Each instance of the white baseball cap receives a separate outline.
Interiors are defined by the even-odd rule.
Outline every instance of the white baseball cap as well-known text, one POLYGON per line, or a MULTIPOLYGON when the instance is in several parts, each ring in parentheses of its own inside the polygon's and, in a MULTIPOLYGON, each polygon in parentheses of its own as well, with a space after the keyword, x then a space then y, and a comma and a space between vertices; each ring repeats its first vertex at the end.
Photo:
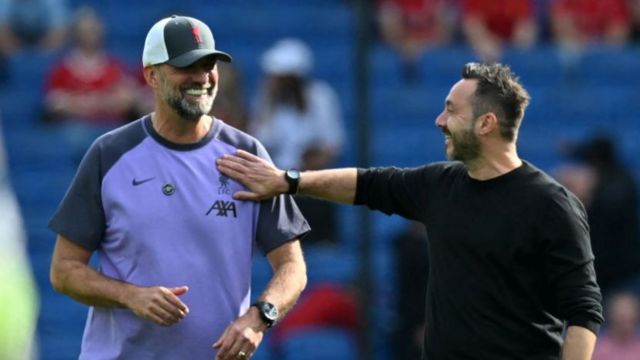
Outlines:
POLYGON ((277 42, 269 49, 264 53, 261 59, 261 65, 264 72, 274 75, 282 75, 291 74, 301 76, 305 76, 311 71, 313 64, 313 56, 309 47, 301 40, 293 38, 285 38, 277 42))
POLYGON ((180 68, 189 66, 200 59, 206 56, 215 55, 219 59, 226 62, 231 62, 231 56, 224 52, 216 50, 214 37, 209 27, 201 21, 191 17, 173 15, 173 16, 163 19, 154 24, 148 33, 145 41, 142 59, 143 67, 159 64, 168 64, 180 68))

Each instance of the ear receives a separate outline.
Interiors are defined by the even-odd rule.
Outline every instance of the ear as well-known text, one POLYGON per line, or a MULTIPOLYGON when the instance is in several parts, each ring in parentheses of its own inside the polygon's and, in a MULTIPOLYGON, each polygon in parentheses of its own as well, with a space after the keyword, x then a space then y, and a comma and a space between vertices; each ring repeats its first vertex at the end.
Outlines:
POLYGON ((158 87, 159 84, 158 73, 160 71, 158 67, 154 66, 146 66, 148 67, 144 67, 143 72, 145 80, 150 87, 154 88, 158 87))
POLYGON ((480 117, 476 123, 476 129, 479 135, 487 135, 491 133, 499 128, 499 123, 496 115, 492 112, 488 112, 480 116, 480 117))

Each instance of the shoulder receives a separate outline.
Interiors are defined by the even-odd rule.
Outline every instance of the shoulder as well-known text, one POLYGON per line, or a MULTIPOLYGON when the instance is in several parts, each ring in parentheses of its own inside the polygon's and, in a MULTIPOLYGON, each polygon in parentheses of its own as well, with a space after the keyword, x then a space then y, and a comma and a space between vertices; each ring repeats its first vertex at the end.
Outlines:
MULTIPOLYGON (((443 161, 428 164, 418 168, 415 168, 419 171, 428 179, 438 180, 458 178, 461 177, 466 176, 467 172, 466 168, 463 163, 456 161, 443 161)), ((452 182, 445 182, 450 184, 452 182)))
POLYGON ((138 145, 148 136, 144 129, 143 122, 146 116, 108 132, 102 135, 96 139, 87 152, 87 158, 99 161, 101 169, 105 172, 125 154, 138 145))
POLYGON ((146 116, 140 119, 139 119, 103 134, 95 141, 93 146, 109 150, 127 149, 134 145, 134 146, 141 142, 146 137, 146 133, 144 130, 143 121, 145 120, 146 116))
POLYGON ((226 144, 234 148, 239 149, 258 155, 265 150, 263 144, 253 136, 226 123, 222 119, 215 119, 217 129, 215 131, 214 138, 218 141, 226 144))
POLYGON ((528 163, 525 163, 526 168, 524 172, 528 185, 528 191, 532 197, 537 200, 543 212, 552 213, 554 209, 565 211, 570 209, 582 215, 586 213, 582 204, 576 196, 570 191, 545 172, 528 163))
POLYGON ((326 82, 321 80, 312 80, 307 84, 306 89, 307 94, 310 99, 321 98, 319 99, 332 98, 336 98, 337 95, 333 87, 326 82))

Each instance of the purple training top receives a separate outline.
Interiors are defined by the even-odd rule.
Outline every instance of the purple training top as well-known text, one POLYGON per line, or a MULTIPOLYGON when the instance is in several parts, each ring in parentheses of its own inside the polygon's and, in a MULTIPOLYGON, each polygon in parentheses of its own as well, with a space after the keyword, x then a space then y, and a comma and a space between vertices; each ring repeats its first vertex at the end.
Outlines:
POLYGON ((147 116, 100 137, 87 152, 69 189, 49 225, 53 230, 90 251, 98 251, 100 265, 99 271, 109 277, 140 286, 189 286, 189 292, 180 297, 190 308, 190 314, 176 325, 165 327, 140 319, 128 309, 91 307, 85 327, 80 359, 213 359, 216 351, 210 347, 229 323, 247 310, 250 304, 251 262, 254 241, 261 252, 265 254, 282 244, 305 235, 310 229, 290 195, 259 203, 233 200, 232 193, 244 189, 242 185, 218 172, 215 161, 221 156, 242 149, 270 160, 265 148, 254 138, 216 119, 206 137, 196 144, 174 144, 159 136, 152 127, 151 117, 147 116))

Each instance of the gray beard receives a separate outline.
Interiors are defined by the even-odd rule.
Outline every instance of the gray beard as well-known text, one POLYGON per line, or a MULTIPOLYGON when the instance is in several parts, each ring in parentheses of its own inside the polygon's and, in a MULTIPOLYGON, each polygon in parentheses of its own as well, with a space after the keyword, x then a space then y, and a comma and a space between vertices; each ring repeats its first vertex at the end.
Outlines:
POLYGON ((186 120, 191 121, 198 121, 202 115, 208 114, 212 108, 213 100, 210 101, 208 100, 203 103, 199 103, 196 105, 191 104, 185 99, 178 96, 167 99, 168 105, 181 117, 186 120))

